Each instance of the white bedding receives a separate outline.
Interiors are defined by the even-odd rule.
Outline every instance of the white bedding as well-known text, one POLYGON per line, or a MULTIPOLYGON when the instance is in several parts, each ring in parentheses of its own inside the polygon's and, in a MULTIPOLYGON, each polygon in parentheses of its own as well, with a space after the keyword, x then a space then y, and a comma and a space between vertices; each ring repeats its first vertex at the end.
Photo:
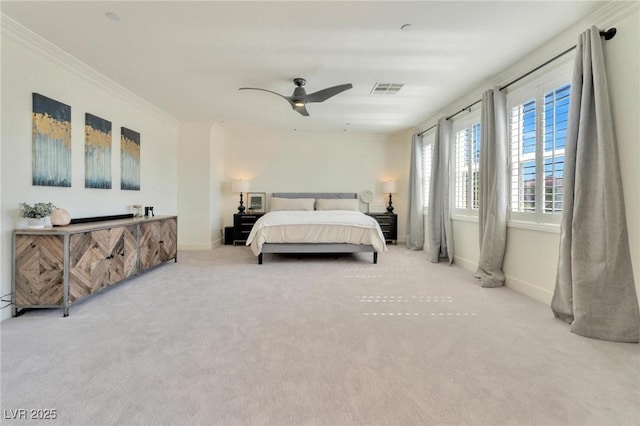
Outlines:
POLYGON ((256 256, 260 254, 264 243, 344 243, 372 245, 376 252, 383 252, 387 250, 384 237, 378 223, 375 219, 360 212, 337 210, 326 210, 324 211, 275 211, 267 213, 256 221, 248 237, 246 245, 250 245, 253 252, 256 256))

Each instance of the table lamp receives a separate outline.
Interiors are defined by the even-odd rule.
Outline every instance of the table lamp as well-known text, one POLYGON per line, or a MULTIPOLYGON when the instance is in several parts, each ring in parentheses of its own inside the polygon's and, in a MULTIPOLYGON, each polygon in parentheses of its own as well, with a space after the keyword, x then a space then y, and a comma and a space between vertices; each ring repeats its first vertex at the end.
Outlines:
POLYGON ((387 208, 387 212, 389 213, 393 213, 394 208, 392 205, 392 193, 396 193, 397 192, 397 188, 396 181, 388 180, 390 181, 383 181, 382 184, 382 192, 384 193, 388 193, 389 195, 389 202, 387 208))
POLYGON ((243 193, 248 192, 249 188, 249 181, 241 179, 233 179, 231 187, 233 193, 240 193, 240 199, 238 209, 238 214, 244 214, 245 208, 243 201, 243 193))

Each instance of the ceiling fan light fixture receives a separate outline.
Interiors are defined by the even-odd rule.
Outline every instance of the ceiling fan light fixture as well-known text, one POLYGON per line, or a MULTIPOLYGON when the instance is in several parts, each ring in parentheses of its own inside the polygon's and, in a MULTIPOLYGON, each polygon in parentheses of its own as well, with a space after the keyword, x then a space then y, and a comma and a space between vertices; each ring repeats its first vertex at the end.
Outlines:
POLYGON ((294 105, 297 107, 301 107, 305 105, 304 102, 300 101, 296 101, 295 103, 294 101, 294 105))

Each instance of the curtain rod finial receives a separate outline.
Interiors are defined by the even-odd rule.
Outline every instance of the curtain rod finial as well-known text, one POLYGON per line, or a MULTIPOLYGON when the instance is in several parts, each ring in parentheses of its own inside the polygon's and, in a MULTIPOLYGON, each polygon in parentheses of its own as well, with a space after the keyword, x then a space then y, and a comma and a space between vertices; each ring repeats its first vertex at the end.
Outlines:
POLYGON ((600 31, 600 35, 604 37, 605 40, 610 40, 616 35, 617 31, 618 30, 614 27, 611 28, 605 31, 600 31))

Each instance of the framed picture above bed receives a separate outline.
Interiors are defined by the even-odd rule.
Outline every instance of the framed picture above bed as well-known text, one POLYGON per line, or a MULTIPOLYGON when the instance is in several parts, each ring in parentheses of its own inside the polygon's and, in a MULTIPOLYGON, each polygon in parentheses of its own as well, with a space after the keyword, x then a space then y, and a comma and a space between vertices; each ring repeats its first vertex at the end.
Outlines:
POLYGON ((265 213, 266 209, 266 193, 262 192, 248 192, 247 195, 247 201, 248 213, 265 213))

